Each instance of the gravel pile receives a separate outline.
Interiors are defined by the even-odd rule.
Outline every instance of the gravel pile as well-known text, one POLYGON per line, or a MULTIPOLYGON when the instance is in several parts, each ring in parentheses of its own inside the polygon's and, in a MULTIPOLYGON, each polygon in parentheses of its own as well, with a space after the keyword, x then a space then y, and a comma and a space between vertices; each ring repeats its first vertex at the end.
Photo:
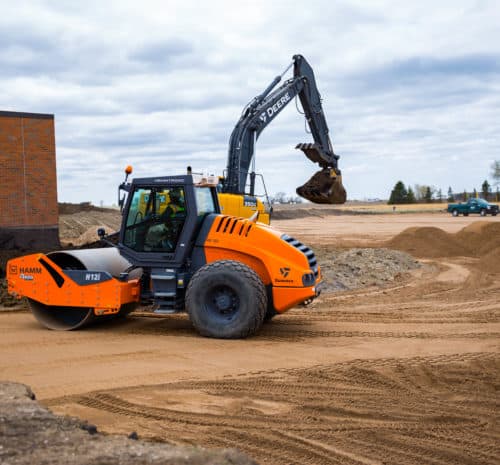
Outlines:
POLYGON ((408 254, 403 252, 381 248, 357 248, 347 249, 322 248, 314 247, 315 251, 322 270, 325 286, 324 291, 350 290, 370 286, 383 286, 389 284, 406 273, 421 266, 418 261, 408 254))

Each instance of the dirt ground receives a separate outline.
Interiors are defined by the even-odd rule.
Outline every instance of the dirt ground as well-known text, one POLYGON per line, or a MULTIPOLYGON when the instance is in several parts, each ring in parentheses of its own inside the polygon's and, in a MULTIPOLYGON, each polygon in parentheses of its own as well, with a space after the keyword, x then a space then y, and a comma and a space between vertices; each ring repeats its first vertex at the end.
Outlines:
POLYGON ((0 382, 0 464, 5 465, 31 465, 35 464, 54 465, 231 465, 257 465, 254 461, 235 449, 206 449, 189 446, 173 446, 162 443, 141 440, 135 431, 127 435, 107 435, 100 432, 96 426, 73 417, 55 415, 37 402, 36 397, 29 387, 18 383, 0 382))
MULTIPOLYGON (((135 313, 125 320, 74 332, 55 332, 42 329, 28 312, 0 312, 0 378, 30 384, 42 403, 56 413, 73 415, 97 425, 103 432, 128 434, 134 430, 142 437, 174 444, 238 448, 262 464, 491 464, 498 463, 500 431, 498 423, 498 392, 500 385, 500 218, 458 218, 437 214, 333 215, 275 221, 273 226, 321 250, 318 255, 340 260, 336 248, 347 245, 365 248, 391 247, 418 257, 421 265, 388 281, 352 290, 325 293, 309 307, 293 309, 269 322, 255 338, 232 341, 207 339, 198 336, 184 315, 161 317, 135 313)), ((342 259, 346 265, 359 255, 342 259)), ((368 261, 377 262, 376 254, 368 261)))

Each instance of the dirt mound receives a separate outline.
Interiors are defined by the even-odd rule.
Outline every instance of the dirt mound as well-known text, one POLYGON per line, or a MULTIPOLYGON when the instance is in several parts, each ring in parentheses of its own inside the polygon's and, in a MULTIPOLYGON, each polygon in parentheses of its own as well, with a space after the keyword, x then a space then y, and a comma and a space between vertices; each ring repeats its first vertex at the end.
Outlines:
POLYGON ((374 211, 352 210, 348 211, 339 208, 319 206, 311 207, 311 204, 300 204, 298 205, 274 205, 272 214, 271 216, 272 220, 290 220, 314 217, 342 216, 357 215, 373 215, 374 211))
POLYGON ((324 291, 350 290, 370 286, 382 286, 390 283, 403 274, 421 266, 414 258, 403 252, 386 249, 356 248, 345 250, 329 248, 315 248, 317 257, 321 267, 324 281, 324 291))
POLYGON ((462 245, 467 246, 473 256, 480 257, 494 249, 500 246, 500 223, 496 222, 487 222, 477 221, 464 228, 455 235, 462 245))
POLYGON ((491 250, 484 254, 476 265, 480 270, 489 273, 496 274, 500 273, 500 246, 492 250, 491 250))
POLYGON ((343 213, 341 210, 332 208, 333 209, 303 208, 304 207, 296 208, 281 208, 273 207, 272 220, 283 220, 305 218, 309 217, 314 216, 322 217, 326 215, 340 215, 343 213))
POLYGON ((470 251, 456 238, 454 234, 450 234, 436 227, 411 227, 397 235, 386 243, 386 247, 407 252, 414 256, 429 258, 458 256, 469 255, 470 251))
POLYGON ((439 228, 431 227, 412 227, 405 230, 391 239, 386 243, 386 247, 401 250, 409 253, 417 257, 427 258, 448 257, 464 256, 475 257, 481 257, 489 253, 500 246, 500 223, 496 222, 485 222, 479 221, 471 224, 454 234, 447 233, 439 228))
POLYGON ((86 242, 97 240, 97 228, 104 228, 109 233, 117 231, 120 227, 122 217, 119 210, 93 211, 79 212, 72 214, 59 215, 59 229, 61 242, 64 244, 71 243, 81 245, 86 242), (82 234, 86 238, 81 239, 82 234))
POLYGON ((80 213, 81 212, 87 212, 91 211, 100 212, 115 212, 118 210, 93 206, 90 202, 83 202, 78 204, 70 203, 58 203, 58 210, 60 215, 80 213))
POLYGON ((2 417, 0 424, 0 463, 16 465, 30 465, 34 463, 48 463, 54 465, 71 463, 77 465, 96 463, 115 465, 139 465, 143 464, 180 465, 190 464, 195 465, 256 465, 256 462, 234 449, 207 450, 196 447, 177 447, 166 444, 150 443, 138 440, 136 434, 131 434, 129 438, 117 436, 107 436, 98 433, 95 426, 74 418, 56 416, 35 401, 35 397, 30 388, 21 384, 4 382, 0 384, 0 409, 2 417))

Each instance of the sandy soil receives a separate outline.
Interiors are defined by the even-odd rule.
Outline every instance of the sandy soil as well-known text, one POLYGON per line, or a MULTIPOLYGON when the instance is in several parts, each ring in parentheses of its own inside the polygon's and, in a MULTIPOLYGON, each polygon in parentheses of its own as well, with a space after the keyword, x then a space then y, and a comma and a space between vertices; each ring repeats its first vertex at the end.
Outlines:
POLYGON ((79 245, 98 240, 97 229, 101 227, 105 229, 108 234, 118 230, 121 222, 121 215, 118 210, 104 209, 94 209, 89 211, 78 211, 70 213, 64 213, 59 215, 59 226, 61 241, 63 245, 73 244, 74 245, 79 245))
MULTIPOLYGON (((392 207, 384 204, 362 206, 355 205, 345 206, 333 206, 315 205, 309 208, 305 205, 276 205, 276 219, 272 219, 272 226, 290 235, 299 236, 310 243, 317 243, 318 238, 324 243, 348 246, 378 245, 409 227, 436 227, 453 234, 473 222, 481 221, 500 222, 500 216, 483 218, 475 216, 452 218, 450 214, 441 211, 446 205, 438 204, 399 206, 396 213, 391 212, 392 207), (370 208, 371 214, 363 214, 365 208, 370 208), (412 213, 417 207, 425 213, 412 213), (355 208, 356 214, 348 213, 355 208), (288 219, 278 219, 284 217, 288 219)), ((118 210, 94 208, 88 211, 64 211, 60 215, 59 222, 60 234, 63 244, 81 245, 97 240, 97 227, 104 227, 108 233, 118 230, 120 226, 121 216, 118 210)))
POLYGON ((455 233, 466 226, 478 221, 487 222, 500 222, 500 216, 483 218, 469 216, 453 218, 450 214, 440 213, 414 214, 416 213, 400 214, 359 215, 344 215, 332 217, 327 215, 315 216, 304 218, 281 220, 275 220, 271 223, 275 228, 295 237, 299 237, 311 245, 328 243, 339 246, 379 246, 384 242, 410 227, 435 227, 449 233, 455 233))
POLYGON ((27 312, 0 313, 0 378, 26 383, 36 391, 39 399, 55 412, 76 415, 97 425, 102 431, 126 433, 136 430, 138 435, 177 444, 240 448, 262 464, 347 464, 496 463, 500 454, 498 416, 500 309, 500 273, 497 242, 491 242, 494 251, 462 256, 444 250, 442 257, 425 252, 442 243, 420 242, 427 232, 403 231, 409 226, 438 226, 453 244, 473 241, 477 234, 494 234, 483 226, 498 225, 498 219, 452 218, 445 215, 332 216, 275 222, 277 228, 311 244, 387 245, 388 238, 405 251, 409 243, 414 255, 424 258, 426 264, 387 287, 325 294, 309 308, 295 309, 267 324, 258 336, 248 340, 232 341, 205 339, 196 334, 185 316, 151 317, 137 313, 126 320, 77 332, 54 332, 42 329, 27 312), (454 234, 467 224, 472 235, 454 234))

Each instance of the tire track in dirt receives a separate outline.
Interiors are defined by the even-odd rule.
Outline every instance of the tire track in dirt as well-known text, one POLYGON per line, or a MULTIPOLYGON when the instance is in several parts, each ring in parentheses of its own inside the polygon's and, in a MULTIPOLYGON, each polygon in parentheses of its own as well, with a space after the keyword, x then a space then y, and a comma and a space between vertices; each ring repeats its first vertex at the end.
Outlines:
POLYGON ((328 303, 334 307, 327 310, 314 308, 306 312, 298 312, 294 311, 285 318, 277 317, 274 321, 282 325, 309 325, 313 322, 324 322, 326 318, 331 322, 392 323, 421 323, 432 324, 455 323, 483 323, 500 322, 500 304, 482 305, 478 303, 468 302, 464 304, 456 304, 442 305, 437 309, 426 302, 417 302, 409 306, 384 305, 378 307, 374 305, 367 308, 356 306, 348 311, 336 307, 336 303, 333 299, 328 303), (474 305, 474 311, 470 308, 474 305))
POLYGON ((91 409, 107 412, 121 419, 145 420, 146 429, 141 434, 187 444, 195 436, 203 446, 236 447, 246 452, 263 464, 363 464, 372 463, 495 464, 500 453, 496 415, 499 382, 500 356, 494 353, 482 352, 421 357, 360 360, 334 364, 320 364, 312 367, 249 372, 244 376, 211 381, 183 381, 159 386, 123 389, 110 392, 98 391, 84 395, 58 398, 45 402, 51 406, 75 404, 91 409), (179 410, 175 404, 168 406, 169 392, 174 396, 181 391, 188 403, 202 393, 208 400, 196 407, 211 407, 211 414, 196 408, 191 411, 179 410), (162 392, 167 402, 145 401, 139 394, 152 389, 162 392), (273 403, 288 406, 273 410, 273 403))
POLYGON ((267 329, 262 331, 261 335, 256 338, 259 340, 266 340, 277 341, 281 340, 298 342, 309 339, 322 337, 323 338, 337 338, 344 337, 353 338, 357 337, 366 338, 405 338, 428 339, 455 339, 460 338, 473 339, 500 338, 500 332, 449 333, 405 332, 392 331, 384 332, 362 331, 323 331, 305 330, 298 326, 296 330, 279 328, 275 331, 267 329))
MULTIPOLYGON (((423 267, 418 275, 395 282, 394 286, 322 295, 310 308, 295 309, 265 325, 260 335, 246 341, 222 342, 198 339, 185 315, 176 315, 152 322, 138 312, 122 325, 114 326, 113 332, 103 329, 80 336, 94 346, 111 337, 124 354, 130 352, 129 344, 137 339, 142 343, 135 348, 144 360, 144 376, 153 369, 162 374, 152 380, 138 376, 112 386, 133 386, 105 390, 102 383, 72 391, 80 394, 49 399, 43 402, 58 411, 89 418, 105 432, 138 432, 140 436, 177 444, 198 444, 203 446, 236 447, 245 451, 262 464, 365 464, 369 463, 406 464, 498 464, 500 433, 497 419, 500 363, 497 343, 500 333, 499 277, 480 269, 476 258, 452 257, 442 263, 436 258, 431 267, 423 267), (230 371, 222 362, 220 375, 215 373, 218 363, 210 364, 210 369, 200 372, 187 365, 190 361, 205 357, 225 359, 229 349, 236 368, 230 371), (238 362, 251 357, 254 349, 262 360, 243 373, 238 362), (178 337, 189 356, 179 362, 178 346, 164 343, 178 337), (454 277, 461 268, 447 264, 467 265, 472 272, 454 277), (184 380, 166 383, 178 374, 184 380), (169 364, 169 355, 176 357, 176 364, 169 364)), ((81 364, 83 351, 62 360, 65 368, 73 359, 81 364)), ((71 339, 66 337, 53 344, 58 354, 71 339)), ((110 359, 96 357, 97 364, 107 367, 110 359)), ((45 366, 55 370, 59 364, 50 362, 45 366)), ((52 391, 56 397, 66 391, 52 391)))

